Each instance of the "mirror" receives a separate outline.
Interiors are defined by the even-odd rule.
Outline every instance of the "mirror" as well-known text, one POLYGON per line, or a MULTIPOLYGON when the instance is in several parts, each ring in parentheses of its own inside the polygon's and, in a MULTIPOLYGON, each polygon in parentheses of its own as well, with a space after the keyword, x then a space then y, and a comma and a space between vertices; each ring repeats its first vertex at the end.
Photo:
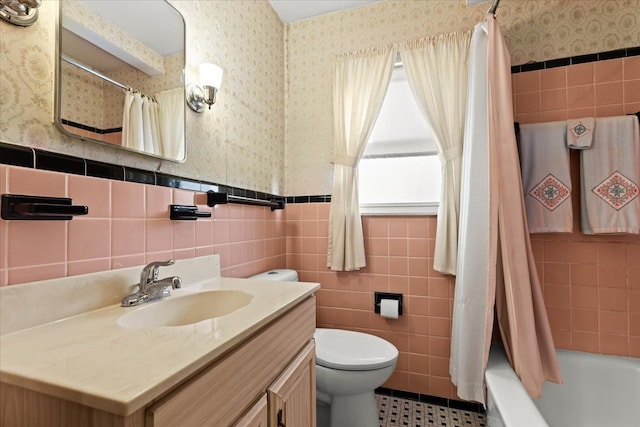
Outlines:
POLYGON ((111 145, 172 161, 183 162, 186 157, 184 84, 185 50, 185 23, 181 14, 165 0, 61 0, 57 34, 56 123, 65 134, 82 139, 111 145))

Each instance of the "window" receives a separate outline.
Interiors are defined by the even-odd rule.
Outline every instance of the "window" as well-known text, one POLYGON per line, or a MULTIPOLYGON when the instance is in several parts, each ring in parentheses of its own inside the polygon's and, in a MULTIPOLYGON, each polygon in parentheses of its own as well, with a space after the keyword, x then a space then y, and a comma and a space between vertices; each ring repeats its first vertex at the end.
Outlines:
POLYGON ((441 187, 441 164, 437 153, 433 135, 414 98, 402 67, 396 67, 394 71, 379 115, 359 164, 359 196, 361 213, 365 215, 388 214, 401 215, 437 214, 441 187))

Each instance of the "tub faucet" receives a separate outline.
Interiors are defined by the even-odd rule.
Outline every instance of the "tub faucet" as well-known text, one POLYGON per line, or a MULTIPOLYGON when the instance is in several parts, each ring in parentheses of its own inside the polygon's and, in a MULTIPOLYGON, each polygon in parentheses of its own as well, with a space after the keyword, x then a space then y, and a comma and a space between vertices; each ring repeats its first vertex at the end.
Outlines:
POLYGON ((173 265, 176 261, 171 260, 167 261, 150 263, 143 268, 138 286, 138 291, 124 298, 121 305, 124 307, 136 306, 154 300, 164 298, 170 295, 169 287, 176 289, 181 287, 182 282, 180 277, 176 276, 158 279, 159 267, 173 265))

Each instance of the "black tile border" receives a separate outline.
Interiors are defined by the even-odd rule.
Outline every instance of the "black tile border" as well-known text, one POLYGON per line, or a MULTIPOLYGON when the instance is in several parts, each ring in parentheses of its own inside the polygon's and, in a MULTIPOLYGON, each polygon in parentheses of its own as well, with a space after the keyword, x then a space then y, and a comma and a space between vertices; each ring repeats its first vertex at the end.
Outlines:
MULTIPOLYGON (((36 148, 26 147, 0 141, 0 164, 48 170, 94 177, 196 191, 206 191, 210 190, 224 192, 230 195, 253 198, 261 200, 272 200, 283 201, 287 204, 302 203, 326 203, 331 202, 331 195, 289 196, 285 197, 211 182, 192 179, 117 165, 50 152, 36 148)), ((511 66, 512 74, 534 70, 546 69, 583 63, 635 56, 640 56, 640 46, 597 53, 549 60, 541 62, 511 66)), ((62 120, 64 124, 100 133, 120 132, 121 128, 99 129, 66 120, 62 120)))
POLYGON ((523 72, 573 65, 600 61, 627 57, 631 57, 640 55, 640 46, 636 47, 626 48, 603 52, 549 60, 540 62, 534 62, 520 65, 512 66, 511 71, 512 74, 523 72))
POLYGON ((86 175, 86 168, 84 159, 64 155, 35 149, 35 168, 37 169, 61 172, 79 175, 86 175))
POLYGON ((86 168, 86 175, 95 177, 121 181, 125 181, 125 170, 123 166, 100 162, 87 159, 85 160, 86 168))
POLYGON ((27 147, 11 145, 7 145, 0 143, 0 163, 15 166, 33 168, 35 163, 35 153, 34 149, 27 147))
POLYGON ((416 401, 450 408, 473 412, 484 414, 486 412, 482 404, 474 402, 461 401, 453 399, 450 399, 424 394, 415 393, 380 387, 375 390, 376 394, 416 401))
POLYGON ((158 185, 156 178, 156 174, 153 172, 132 168, 124 167, 124 181, 152 185, 158 185))
POLYGON ((313 203, 327 203, 331 202, 331 195, 312 195, 310 196, 289 196, 285 198, 287 204, 292 204, 313 203))
POLYGON ((105 134, 118 132, 122 132, 122 127, 110 128, 103 129, 82 124, 82 123, 75 122, 65 119, 61 119, 61 124, 69 126, 75 128, 93 132, 99 134, 105 134))
MULTIPOLYGON (((192 179, 156 172, 91 160, 63 154, 55 153, 35 148, 21 146, 0 141, 0 164, 86 176, 107 179, 195 191, 206 191, 210 190, 224 192, 231 195, 246 197, 262 200, 286 201, 284 197, 277 195, 234 187, 211 182, 192 179)), ((322 196, 325 200, 327 196, 322 196)))

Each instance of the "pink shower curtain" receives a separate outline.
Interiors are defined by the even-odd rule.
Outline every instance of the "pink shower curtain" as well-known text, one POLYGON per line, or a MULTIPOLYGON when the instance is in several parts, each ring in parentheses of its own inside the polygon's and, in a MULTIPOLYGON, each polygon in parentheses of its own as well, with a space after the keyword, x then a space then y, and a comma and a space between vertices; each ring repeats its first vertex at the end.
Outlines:
MULTIPOLYGON (((497 215, 498 239, 491 242, 497 245, 497 259, 496 310, 502 339, 508 358, 527 391, 533 398, 540 397, 542 384, 546 381, 562 382, 545 306, 532 252, 524 207, 521 178, 513 124, 512 94, 511 89, 510 56, 494 16, 488 16, 488 30, 489 136, 489 156, 491 191, 497 191, 497 215)), ((490 222, 496 224, 494 217, 490 222)))
POLYGON ((531 397, 540 397, 542 384, 546 381, 562 382, 531 247, 525 214, 520 171, 514 131, 511 93, 510 57, 494 16, 490 14, 484 22, 476 25, 471 43, 469 86, 463 155, 458 263, 455 290, 449 371, 459 397, 485 403, 484 371, 487 364, 494 321, 494 306, 504 347, 511 363, 531 397))

